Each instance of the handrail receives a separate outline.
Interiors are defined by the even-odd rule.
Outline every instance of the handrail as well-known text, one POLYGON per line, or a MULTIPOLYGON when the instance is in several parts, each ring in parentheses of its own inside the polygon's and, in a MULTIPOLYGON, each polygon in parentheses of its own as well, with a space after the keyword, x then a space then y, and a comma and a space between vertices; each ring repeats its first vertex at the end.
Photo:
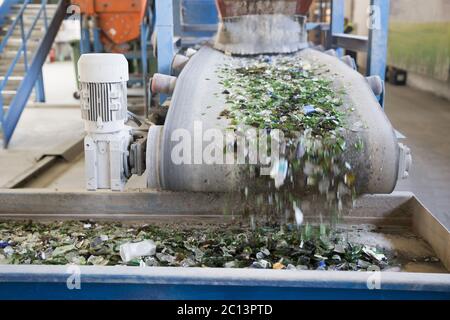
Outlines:
POLYGON ((7 17, 10 11, 12 6, 17 4, 22 0, 3 0, 3 1, 0 5, 0 24, 1 26, 4 22, 4 18, 7 17))
MULTIPOLYGON (((3 53, 3 51, 7 43, 9 38, 12 34, 19 20, 20 19, 16 19, 10 26, 5 36, 0 44, 0 53, 3 53)), ((23 16, 23 12, 24 12, 27 6, 30 2, 30 0, 24 0, 24 2, 17 16, 21 18, 23 16)))
MULTIPOLYGON (((29 70, 28 69, 27 43, 33 31, 43 12, 46 19, 46 8, 47 0, 43 0, 40 8, 34 20, 25 36, 24 26, 23 19, 23 14, 27 6, 30 2, 30 0, 25 0, 17 16, 17 17, 11 25, 7 33, 0 46, 0 53, 2 53, 9 37, 10 37, 15 28, 20 21, 22 43, 17 52, 16 55, 7 71, 1 84, 0 85, 0 94, 6 86, 7 82, 22 54, 24 55, 24 59, 25 71, 29 70)), ((0 99, 0 107, 3 108, 3 104, 0 99)), ((48 25, 46 23, 46 30, 48 29, 48 25)))

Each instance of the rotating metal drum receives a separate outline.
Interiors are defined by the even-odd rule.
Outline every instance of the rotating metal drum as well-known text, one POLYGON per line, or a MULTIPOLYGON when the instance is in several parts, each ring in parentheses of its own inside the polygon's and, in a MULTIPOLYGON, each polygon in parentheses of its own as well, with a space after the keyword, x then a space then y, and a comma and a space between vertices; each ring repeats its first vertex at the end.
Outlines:
MULTIPOLYGON (((220 94, 223 90, 219 76, 221 68, 230 63, 237 63, 240 58, 227 55, 208 46, 204 46, 188 62, 178 78, 164 127, 155 127, 150 130, 148 138, 147 159, 148 187, 179 191, 197 191, 212 192, 231 191, 242 186, 240 171, 242 165, 218 164, 208 164, 198 160, 208 143, 197 135, 212 128, 227 129, 231 120, 219 116, 226 106, 225 96, 220 94), (173 161, 173 154, 180 142, 180 137, 182 132, 191 139, 190 163, 177 163, 173 161)), ((362 140, 363 149, 358 150, 352 147, 345 150, 343 156, 351 165, 357 177, 356 186, 357 193, 391 193, 395 187, 398 178, 407 175, 411 160, 409 149, 398 143, 395 133, 367 80, 350 66, 336 57, 313 49, 305 49, 293 55, 301 59, 318 65, 334 74, 332 87, 338 90, 345 87, 345 92, 343 96, 344 105, 352 106, 355 110, 347 115, 346 121, 350 126, 344 136, 348 146, 362 140), (358 128, 351 128, 352 124, 363 124, 358 128)))

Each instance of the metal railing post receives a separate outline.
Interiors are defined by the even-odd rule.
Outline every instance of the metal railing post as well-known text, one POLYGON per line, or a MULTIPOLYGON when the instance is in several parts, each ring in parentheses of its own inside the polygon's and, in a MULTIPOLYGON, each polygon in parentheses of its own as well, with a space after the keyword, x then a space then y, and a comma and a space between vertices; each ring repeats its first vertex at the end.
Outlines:
POLYGON ((80 53, 82 54, 91 52, 90 37, 90 33, 88 19, 85 15, 82 15, 80 21, 81 36, 80 43, 80 53))
POLYGON ((28 70, 28 66, 27 47, 27 43, 25 37, 25 32, 23 18, 23 14, 20 18, 21 36, 22 44, 24 59, 25 72, 29 71, 28 70))
POLYGON ((39 73, 36 83, 35 87, 36 97, 36 102, 45 102, 46 99, 45 94, 44 82, 43 78, 42 69, 39 73))
POLYGON ((48 29, 47 12, 46 10, 47 0, 43 0, 42 2, 43 10, 44 24, 46 32, 48 29))

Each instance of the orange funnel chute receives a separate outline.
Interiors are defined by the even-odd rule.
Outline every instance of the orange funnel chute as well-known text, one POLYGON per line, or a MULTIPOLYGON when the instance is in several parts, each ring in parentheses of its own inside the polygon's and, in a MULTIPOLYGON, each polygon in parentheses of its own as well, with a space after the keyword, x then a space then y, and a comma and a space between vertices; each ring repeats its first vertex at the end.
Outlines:
POLYGON ((97 27, 102 30, 102 34, 101 39, 105 47, 109 48, 113 51, 128 42, 139 38, 140 34, 140 27, 145 14, 147 4, 147 0, 130 0, 126 1, 122 0, 72 0, 72 4, 79 6, 82 14, 96 18, 97 27))

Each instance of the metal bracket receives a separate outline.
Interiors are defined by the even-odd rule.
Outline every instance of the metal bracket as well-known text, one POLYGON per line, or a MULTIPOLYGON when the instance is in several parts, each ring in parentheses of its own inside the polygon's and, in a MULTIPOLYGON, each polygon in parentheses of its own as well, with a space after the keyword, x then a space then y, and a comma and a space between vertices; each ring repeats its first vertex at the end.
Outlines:
POLYGON ((146 151, 147 139, 146 134, 141 134, 143 135, 138 135, 137 139, 130 145, 129 157, 129 161, 131 169, 131 173, 137 175, 141 176, 145 172, 146 168, 146 151))

